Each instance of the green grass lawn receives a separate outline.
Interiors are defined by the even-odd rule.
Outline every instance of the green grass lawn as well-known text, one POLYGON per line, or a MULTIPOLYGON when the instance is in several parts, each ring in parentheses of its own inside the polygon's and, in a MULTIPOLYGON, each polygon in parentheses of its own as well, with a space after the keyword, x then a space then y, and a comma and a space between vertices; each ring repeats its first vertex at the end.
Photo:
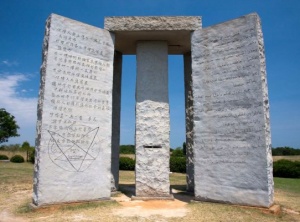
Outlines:
MULTIPOLYGON (((33 171, 33 164, 29 163, 20 163, 0 162, 0 178, 1 184, 5 184, 7 185, 15 183, 32 183, 33 171)), ((278 189, 287 192, 300 193, 300 179, 278 178, 274 178, 275 189, 278 189)), ((170 181, 171 185, 180 185, 185 187, 186 183, 186 178, 185 174, 179 173, 171 173, 170 176, 170 181)), ((120 183, 131 184, 135 184, 134 175, 134 171, 120 171, 120 183)))
POLYGON ((22 183, 32 183, 33 177, 33 164, 29 163, 19 163, 1 162, 0 160, 0 178, 1 184, 5 184, 22 183))
MULTIPOLYGON (((145 220, 142 218, 135 218, 123 219, 117 218, 111 213, 122 206, 116 204, 83 204, 78 207, 66 206, 59 208, 50 208, 47 210, 43 210, 36 212, 28 210, 27 205, 31 202, 33 169, 32 163, 20 163, 0 162, 0 212, 6 209, 11 209, 11 211, 16 217, 32 221, 74 221, 80 215, 88 221, 99 220, 105 216, 110 221, 190 221, 281 221, 300 221, 300 216, 291 214, 284 213, 279 216, 272 215, 256 208, 247 208, 225 204, 205 203, 191 203, 187 205, 189 213, 183 218, 161 218, 157 217, 157 220, 145 220)), ((280 205, 284 208, 290 209, 294 211, 300 212, 300 179, 274 178, 275 188, 275 203, 280 205)), ((185 174, 177 173, 172 173, 170 176, 171 187, 180 190, 184 191, 186 186, 185 174)), ((134 171, 120 171, 120 184, 126 185, 127 184, 134 185, 134 171)))
MULTIPOLYGON (((5 184, 7 185, 17 183, 32 183, 33 173, 33 164, 29 163, 20 163, 0 162, 0 178, 1 184, 5 184)), ((300 179, 278 178, 274 178, 275 189, 278 189, 287 192, 300 193, 300 179)), ((177 185, 186 186, 186 178, 185 174, 179 173, 171 173, 170 176, 170 181, 171 185, 177 185)), ((134 171, 120 171, 120 183, 131 184, 135 184, 134 175, 134 171)))
MULTIPOLYGON (((278 189, 287 192, 297 193, 300 194, 300 179, 283 178, 279 178, 275 177, 274 179, 274 183, 275 189, 278 189)), ((300 203, 300 198, 299 201, 300 203)))
POLYGON ((273 156, 273 161, 278 161, 276 160, 284 159, 292 161, 300 161, 300 155, 295 155, 293 156, 273 156))

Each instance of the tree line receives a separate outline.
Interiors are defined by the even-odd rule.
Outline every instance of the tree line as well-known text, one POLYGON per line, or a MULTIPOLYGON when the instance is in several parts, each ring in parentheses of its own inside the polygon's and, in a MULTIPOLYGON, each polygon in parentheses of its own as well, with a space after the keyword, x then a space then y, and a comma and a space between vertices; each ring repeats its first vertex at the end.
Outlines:
POLYGON ((272 148, 272 155, 275 156, 287 156, 296 155, 300 155, 300 149, 297 149, 289 147, 285 146, 287 147, 282 147, 272 148))

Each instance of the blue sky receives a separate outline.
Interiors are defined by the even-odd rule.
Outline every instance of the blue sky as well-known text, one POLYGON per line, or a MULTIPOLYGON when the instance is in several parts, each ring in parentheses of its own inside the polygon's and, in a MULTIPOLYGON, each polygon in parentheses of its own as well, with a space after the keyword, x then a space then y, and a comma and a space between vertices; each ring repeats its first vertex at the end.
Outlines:
MULTIPOLYGON (((167 0, 117 0, 113 1, 91 0, 75 0, 71 1, 53 0, 0 0, 0 6, 0 107, 4 108, 15 116, 20 127, 20 137, 10 138, 9 143, 21 143, 26 140, 34 146, 36 115, 36 108, 40 77, 39 70, 41 63, 41 53, 45 21, 50 14, 54 13, 92 25, 103 28, 105 16, 142 16, 161 15, 175 16, 179 15, 202 16, 204 28, 208 26, 227 21, 256 11, 261 18, 266 52, 267 72, 270 102, 272 141, 273 147, 284 146, 290 146, 300 148, 300 71, 300 0, 274 0, 270 1, 254 0, 167 0)), ((169 88, 171 120, 171 147, 181 146, 185 139, 183 64, 181 56, 169 56, 169 88)), ((124 56, 123 62, 121 132, 121 144, 134 144, 134 126, 135 122, 134 111, 135 99, 134 101, 136 72, 135 67, 135 56, 124 56)))

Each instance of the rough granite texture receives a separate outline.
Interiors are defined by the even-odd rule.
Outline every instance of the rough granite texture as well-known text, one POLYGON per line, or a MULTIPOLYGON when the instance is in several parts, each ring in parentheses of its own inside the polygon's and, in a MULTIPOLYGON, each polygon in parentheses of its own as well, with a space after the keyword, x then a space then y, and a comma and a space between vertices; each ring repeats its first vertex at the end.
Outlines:
POLYGON ((145 17, 141 16, 129 16, 127 17, 105 17, 105 21, 104 28, 110 31, 143 31, 152 30, 156 31, 165 30, 188 30, 192 31, 196 30, 201 29, 202 20, 200 16, 177 16, 173 17, 169 16, 149 16, 145 17))
POLYGON ((187 187, 187 191, 192 192, 194 191, 194 164, 193 143, 193 101, 192 80, 191 55, 191 53, 186 53, 188 54, 184 54, 184 74, 185 96, 185 111, 186 133, 186 175, 187 187))
POLYGON ((107 31, 78 22, 58 15, 52 14, 46 22, 46 29, 43 47, 43 63, 41 67, 41 78, 38 105, 38 112, 36 146, 36 160, 34 168, 34 184, 33 203, 38 206, 56 203, 103 199, 109 199, 111 188, 111 135, 113 65, 114 47, 114 40, 112 35, 107 31))
POLYGON ((136 166, 135 170, 136 178, 136 197, 170 197, 169 169, 170 143, 170 126, 168 90, 168 63, 167 42, 161 41, 146 41, 137 43, 137 70, 136 93, 136 134, 135 138, 136 152, 136 166))
POLYGON ((263 41, 259 18, 255 13, 234 20, 194 32, 192 36, 192 71, 194 106, 194 134, 195 196, 196 200, 212 201, 246 205, 269 207, 273 202, 273 188, 271 143, 269 119, 269 103, 267 87, 263 41))
POLYGON ((122 54, 118 52, 115 52, 114 61, 114 65, 113 88, 113 95, 112 102, 113 106, 112 115, 112 143, 111 141, 112 147, 112 159, 111 163, 112 179, 111 191, 116 191, 118 190, 119 178, 119 158, 120 152, 119 154, 120 138, 120 123, 121 101, 121 90, 122 68, 122 54))

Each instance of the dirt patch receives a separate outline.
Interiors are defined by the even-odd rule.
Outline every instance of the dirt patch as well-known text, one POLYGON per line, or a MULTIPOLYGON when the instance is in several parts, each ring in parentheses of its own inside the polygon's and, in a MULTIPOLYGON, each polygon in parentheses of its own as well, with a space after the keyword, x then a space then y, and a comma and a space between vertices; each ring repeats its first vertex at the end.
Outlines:
POLYGON ((300 213, 291 209, 285 208, 282 209, 282 210, 287 213, 290 214, 296 215, 300 215, 300 213))
POLYGON ((139 201, 141 200, 132 201, 127 195, 122 195, 113 199, 119 202, 123 207, 113 212, 115 216, 124 217, 150 217, 154 215, 157 215, 169 218, 172 217, 183 217, 187 215, 188 209, 186 208, 187 202, 182 201, 175 199, 174 201, 170 200, 157 200, 139 201))
POLYGON ((20 217, 17 217, 11 213, 10 213, 9 209, 6 209, 0 212, 0 222, 25 222, 28 221, 20 217))

